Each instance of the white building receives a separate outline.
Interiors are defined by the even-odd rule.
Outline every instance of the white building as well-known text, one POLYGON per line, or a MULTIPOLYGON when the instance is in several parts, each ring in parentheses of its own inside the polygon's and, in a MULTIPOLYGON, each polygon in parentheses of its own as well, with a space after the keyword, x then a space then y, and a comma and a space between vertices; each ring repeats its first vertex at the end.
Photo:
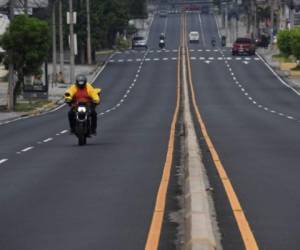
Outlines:
MULTIPOLYGON (((48 6, 48 0, 28 0, 28 7, 31 8, 43 8, 48 6)), ((0 0, 0 7, 6 6, 9 1, 10 0, 0 0)), ((23 1, 24 3, 24 0, 19 0, 21 1, 16 1, 18 6, 16 7, 21 7, 23 1), (20 2, 20 4, 17 3, 20 2)))

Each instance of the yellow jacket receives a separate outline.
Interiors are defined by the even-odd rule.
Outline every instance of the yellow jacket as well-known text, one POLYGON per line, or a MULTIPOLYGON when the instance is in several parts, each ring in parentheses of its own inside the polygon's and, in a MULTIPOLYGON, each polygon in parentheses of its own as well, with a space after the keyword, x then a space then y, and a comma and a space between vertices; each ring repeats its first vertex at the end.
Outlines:
MULTIPOLYGON (((100 95, 101 89, 99 88, 94 88, 91 83, 87 83, 86 86, 87 92, 89 96, 95 104, 99 104, 100 102, 100 95)), ((66 91, 64 95, 65 101, 68 102, 72 102, 73 98, 76 93, 78 89, 79 88, 75 85, 77 84, 72 84, 66 91)))

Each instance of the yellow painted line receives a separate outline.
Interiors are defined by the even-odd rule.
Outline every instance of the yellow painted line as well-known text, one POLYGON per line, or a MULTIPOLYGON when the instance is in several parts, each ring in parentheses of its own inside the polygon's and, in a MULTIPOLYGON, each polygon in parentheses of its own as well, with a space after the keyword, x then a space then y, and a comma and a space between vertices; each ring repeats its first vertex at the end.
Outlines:
POLYGON ((160 184, 156 198, 156 202, 149 231, 148 234, 146 243, 145 250, 154 250, 158 249, 159 242, 161 233, 166 201, 167 192, 168 188, 173 160, 173 156, 175 140, 175 135, 176 123, 178 116, 179 110, 180 88, 180 48, 178 53, 177 72, 177 95, 176 106, 171 125, 170 134, 167 153, 165 162, 163 170, 162 178, 160 184))
POLYGON ((256 240, 248 222, 241 205, 236 194, 229 178, 224 167, 214 146, 210 138, 203 119, 201 115, 196 101, 194 88, 193 86, 191 65, 189 57, 189 52, 187 46, 186 47, 187 58, 189 80, 189 84, 191 92, 193 106, 195 111, 198 122, 205 140, 210 152, 212 158, 216 167, 218 173, 223 184, 237 223, 245 246, 245 249, 250 250, 259 250, 256 240))

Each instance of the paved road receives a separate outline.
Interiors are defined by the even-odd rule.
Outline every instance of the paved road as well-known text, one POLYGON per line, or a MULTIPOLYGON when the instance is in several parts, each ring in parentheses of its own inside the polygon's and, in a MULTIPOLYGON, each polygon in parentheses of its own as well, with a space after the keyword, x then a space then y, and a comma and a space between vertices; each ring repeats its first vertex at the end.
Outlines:
POLYGON ((66 107, 53 113, 0 126, 0 222, 0 249, 4 250, 89 249, 143 249, 145 245, 168 147, 169 135, 177 98, 176 87, 176 60, 171 57, 177 57, 176 50, 179 44, 179 14, 173 17, 154 19, 149 39, 150 51, 126 52, 114 55, 115 62, 110 62, 100 76, 96 79, 95 84, 103 89, 102 100, 99 110, 99 131, 98 136, 88 141, 88 146, 78 148, 76 138, 67 134, 66 107), (161 31, 168 35, 168 52, 157 52, 158 38, 161 31), (143 59, 152 57, 159 59, 155 61, 143 59))
MULTIPOLYGON (((94 83, 103 89, 102 103, 99 109, 99 135, 90 140, 86 147, 78 147, 75 137, 67 135, 66 108, 38 117, 18 121, 0 126, 0 222, 0 249, 6 250, 75 249, 143 249, 146 241, 168 148, 170 129, 176 104, 176 70, 180 32, 180 16, 170 14, 168 18, 155 18, 149 37, 149 49, 145 51, 126 51, 115 55, 94 83), (158 37, 163 31, 167 37, 167 50, 158 50, 158 37)), ((269 70, 258 56, 250 57, 232 57, 228 49, 211 48, 210 39, 218 37, 217 27, 213 16, 188 13, 188 31, 197 30, 201 33, 200 43, 189 45, 193 80, 198 105, 210 135, 237 195, 256 240, 261 249, 297 249, 299 244, 300 218, 298 210, 300 199, 298 194, 300 173, 298 168, 299 150, 300 99, 297 93, 283 85, 269 70)), ((244 249, 244 244, 224 189, 208 153, 204 149, 204 157, 211 183, 214 188, 214 196, 224 249, 244 249)), ((170 235, 164 227, 160 245, 162 249, 175 249, 170 244, 170 235)), ((202 136, 198 141, 205 148, 202 136)))
MULTIPOLYGON (((192 72, 197 102, 210 135, 217 150, 242 206, 258 245, 262 249, 299 249, 300 215, 299 211, 300 198, 299 194, 300 184, 299 154, 300 150, 299 141, 300 116, 299 112, 300 102, 299 95, 282 84, 270 71, 258 57, 232 57, 229 49, 214 51, 209 44, 190 45, 190 49, 195 50, 191 53, 192 72), (203 56, 207 60, 198 60, 203 56), (197 51, 202 48, 202 52, 197 51)), ((243 244, 229 205, 224 199, 225 194, 216 172, 209 168, 208 170, 211 181, 215 189, 215 196, 219 221, 223 238, 224 249, 243 249, 243 244)), ((212 36, 217 37, 217 27, 213 16, 209 15, 201 16, 203 25, 202 30, 199 21, 199 16, 194 13, 187 16, 189 30, 198 30, 204 37, 204 41, 209 41, 212 36)), ((207 159, 208 165, 213 166, 207 159)), ((205 158, 210 158, 206 154, 205 158)))

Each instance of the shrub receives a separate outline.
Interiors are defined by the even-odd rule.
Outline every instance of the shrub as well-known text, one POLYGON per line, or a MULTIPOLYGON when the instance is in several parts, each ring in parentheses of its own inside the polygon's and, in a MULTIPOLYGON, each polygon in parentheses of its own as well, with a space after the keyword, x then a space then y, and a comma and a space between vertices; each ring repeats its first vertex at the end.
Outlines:
POLYGON ((277 44, 280 51, 284 56, 288 57, 292 53, 291 44, 291 33, 293 33, 289 30, 282 30, 278 32, 277 39, 277 44))
POLYGON ((295 56, 298 61, 300 60, 300 28, 296 28, 291 30, 291 51, 294 56, 295 56))

